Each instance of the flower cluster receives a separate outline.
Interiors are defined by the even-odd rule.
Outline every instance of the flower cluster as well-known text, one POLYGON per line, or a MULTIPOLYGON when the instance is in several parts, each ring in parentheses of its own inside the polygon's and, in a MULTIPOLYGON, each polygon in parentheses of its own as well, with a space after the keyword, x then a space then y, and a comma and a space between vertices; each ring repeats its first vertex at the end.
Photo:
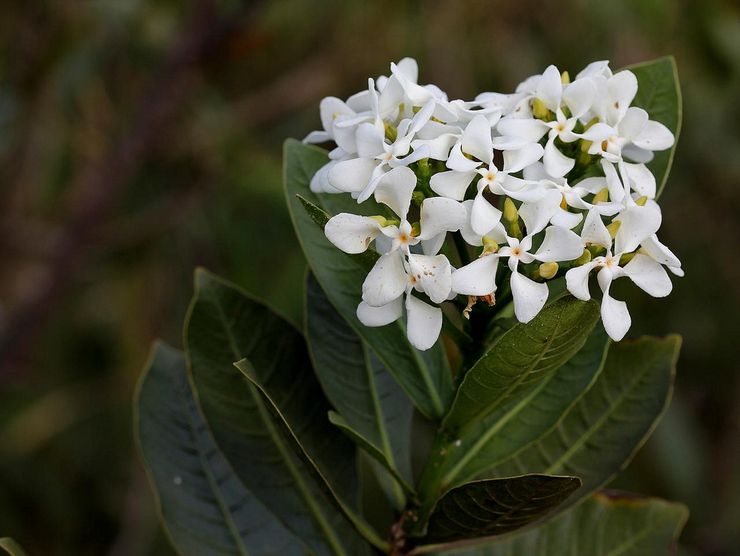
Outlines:
POLYGON ((435 85, 419 85, 417 63, 409 57, 391 65, 391 75, 368 80, 368 88, 344 100, 328 96, 319 105, 324 130, 311 133, 304 141, 315 143, 334 142, 329 161, 310 181, 313 192, 350 194, 359 203, 369 203, 377 216, 341 213, 328 220, 324 234, 338 248, 353 255, 373 247, 381 255, 364 281, 357 316, 366 326, 382 326, 402 317, 405 307, 408 339, 417 349, 428 349, 436 342, 444 319, 439 305, 460 295, 468 296, 467 316, 477 299, 494 303, 497 290, 504 283, 513 300, 515 317, 525 323, 536 317, 548 298, 547 281, 564 274, 568 291, 578 299, 590 300, 589 275, 595 271, 602 294, 601 313, 606 332, 615 340, 623 338, 632 323, 625 303, 610 296, 611 282, 625 276, 653 297, 667 296, 673 287, 664 267, 681 277, 681 261, 655 236, 661 224, 661 211, 655 200, 657 181, 646 165, 657 151, 669 149, 675 141, 671 131, 631 104, 639 88, 635 75, 628 70, 612 73, 607 62, 591 63, 572 80, 553 66, 521 83, 513 94, 482 93, 472 101, 451 100, 435 85), (456 257, 445 243, 448 234, 455 234, 456 257), (470 262, 468 253, 473 248, 479 256, 470 262), (459 260, 459 268, 454 268, 448 257, 459 260))

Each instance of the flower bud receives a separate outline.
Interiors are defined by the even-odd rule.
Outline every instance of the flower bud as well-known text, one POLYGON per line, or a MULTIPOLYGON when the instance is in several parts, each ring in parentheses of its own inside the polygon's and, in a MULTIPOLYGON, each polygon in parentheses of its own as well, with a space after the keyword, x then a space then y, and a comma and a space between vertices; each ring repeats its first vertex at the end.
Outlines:
POLYGON ((540 277, 547 280, 553 278, 557 273, 559 269, 559 266, 557 262, 547 262, 539 265, 538 269, 540 277))
POLYGON ((607 202, 609 199, 609 192, 607 187, 605 187, 595 194, 592 200, 592 204, 596 204, 602 202, 607 202))
POLYGON ((573 266, 581 266, 591 261, 592 257, 591 251, 587 250, 589 249, 584 249, 584 250, 580 257, 576 259, 573 263, 573 266))
POLYGON ((619 220, 615 220, 608 225, 606 227, 610 234, 613 239, 616 235, 621 225, 621 223, 619 220))
POLYGON ((518 211, 515 204, 511 199, 507 197, 504 202, 504 206, 503 215, 504 219, 509 223, 518 222, 518 211))
POLYGON ((392 143, 396 141, 397 137, 397 128, 391 124, 385 121, 384 126, 385 132, 385 136, 388 141, 392 143))
POLYGON ((489 236, 483 236, 482 241, 484 248, 483 254, 489 254, 497 252, 499 248, 498 243, 494 239, 489 236))
POLYGON ((532 103, 532 112, 535 118, 543 120, 550 120, 550 111, 540 99, 535 98, 532 103))
POLYGON ((566 85, 570 83, 570 79, 569 72, 566 70, 561 73, 561 81, 563 85, 566 85))
POLYGON ((521 239, 523 235, 519 223, 519 217, 517 208, 513 201, 507 197, 504 202, 503 217, 507 224, 508 233, 512 236, 521 239))

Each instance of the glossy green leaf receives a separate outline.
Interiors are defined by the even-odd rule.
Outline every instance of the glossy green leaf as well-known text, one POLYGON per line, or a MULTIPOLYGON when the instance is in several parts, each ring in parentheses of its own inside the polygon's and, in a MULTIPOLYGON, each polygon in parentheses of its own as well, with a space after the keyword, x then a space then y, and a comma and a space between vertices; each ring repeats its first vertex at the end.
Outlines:
MULTIPOLYGON (((298 330, 278 315, 234 286, 203 270, 196 272, 196 293, 188 315, 185 334, 188 362, 201 407, 217 443, 242 481, 290 530, 314 551, 320 554, 359 553, 365 545, 315 475, 315 471, 301 459, 292 436, 272 413, 270 405, 262 395, 233 364, 247 356, 263 381, 268 382, 273 378, 283 385, 286 373, 291 377, 290 387, 281 392, 286 398, 318 394, 304 339, 298 330)), ((316 428, 327 432, 326 457, 333 461, 331 485, 350 504, 356 503, 356 471, 354 446, 341 435, 331 436, 332 429, 326 419, 326 409, 318 400, 318 411, 302 414, 302 422, 307 432, 316 428)))
POLYGON ((460 546, 440 553, 449 556, 659 556, 675 553, 678 538, 688 517, 688 511, 685 506, 655 498, 648 498, 612 491, 595 493, 579 505, 538 527, 485 545, 466 549, 460 546))
POLYGON ((447 446, 443 466, 443 485, 455 485, 478 476, 501 462, 514 453, 548 433, 568 410, 583 394, 595 380, 604 365, 608 343, 608 338, 603 328, 599 323, 579 351, 555 371, 541 381, 524 396, 507 401, 468 433, 447 446))
POLYGON ((493 477, 524 473, 571 474, 581 478, 584 487, 568 502, 573 503, 603 485, 627 464, 655 427, 669 401, 680 342, 676 335, 660 339, 648 337, 611 344, 603 370, 591 388, 570 410, 551 432, 524 449, 511 454, 507 459, 487 472, 486 476, 493 477))
POLYGON ((327 161, 326 152, 290 139, 284 146, 284 174, 286 198, 297 237, 317 280, 337 311, 371 348, 422 413, 431 418, 441 418, 453 394, 451 373, 440 341, 430 350, 422 352, 412 347, 407 340, 404 327, 400 322, 377 328, 363 326, 354 314, 361 299, 361 286, 372 265, 367 257, 351 256, 344 253, 330 243, 305 207, 305 201, 323 208, 332 215, 347 209, 358 213, 358 207, 367 208, 354 202, 349 195, 316 195, 309 190, 310 177, 327 161))
POLYGON ((500 535, 510 532, 530 524, 542 518, 568 498, 580 485, 578 478, 541 475, 526 475, 522 476, 471 482, 449 491, 438 501, 430 517, 427 534, 420 542, 426 544, 448 542, 500 535))
POLYGON ((559 300, 545 308, 529 323, 516 325, 502 336, 474 365, 467 373, 459 389, 449 412, 444 419, 442 428, 451 433, 464 433, 509 400, 520 398, 543 380, 564 363, 582 347, 599 318, 598 305, 594 302, 582 302, 570 296, 559 300))
POLYGON ((307 552, 303 543, 281 524, 279 519, 246 488, 215 443, 212 434, 197 405, 196 395, 188 380, 184 354, 159 342, 155 347, 139 384, 134 402, 135 412, 135 433, 158 503, 159 512, 173 545, 184 555, 218 556, 275 553, 298 556, 307 552))
POLYGON ((675 60, 672 56, 662 58, 628 67, 636 76, 638 81, 638 92, 632 104, 646 110, 652 120, 659 121, 674 133, 675 140, 674 144, 670 149, 654 153, 654 158, 647 165, 656 178, 657 193, 658 197, 665 186, 672 164, 681 128, 682 118, 682 105, 681 92, 675 60))
POLYGON ((2 537, 4 538, 0 538, 0 547, 11 556, 26 556, 26 554, 19 544, 11 538, 7 537, 2 537))
POLYGON ((357 441, 404 483, 411 482, 410 434, 413 409, 408 399, 374 354, 363 343, 357 335, 333 307, 313 276, 309 274, 306 287, 305 328, 310 352, 316 374, 327 396, 341 417, 335 417, 332 421, 357 441))

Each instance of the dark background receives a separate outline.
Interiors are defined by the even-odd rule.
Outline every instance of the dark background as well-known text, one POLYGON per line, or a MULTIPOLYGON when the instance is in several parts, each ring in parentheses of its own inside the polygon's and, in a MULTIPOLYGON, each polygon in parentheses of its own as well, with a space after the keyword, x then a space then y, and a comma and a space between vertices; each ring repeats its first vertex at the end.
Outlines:
POLYGON ((512 91, 519 81, 553 63, 575 75, 590 60, 609 58, 614 68, 668 54, 677 58, 684 95, 684 125, 671 178, 661 200, 665 217, 661 237, 683 261, 686 272, 669 299, 655 300, 635 289, 627 291, 634 323, 630 334, 680 332, 684 338, 673 404, 661 426, 616 485, 685 502, 692 514, 682 539, 681 555, 740 555, 740 377, 738 370, 740 271, 737 243, 740 238, 740 10, 734 1, 634 0, 613 2, 517 0, 497 2, 433 1, 275 1, 260 3, 165 0, 3 1, 0 22, 0 392, 0 534, 16 537, 32 555, 123 555, 169 554, 132 441, 130 403, 135 382, 155 336, 181 346, 180 328, 191 292, 192 267, 201 264, 272 302, 292 317, 300 317, 304 263, 285 209, 281 184, 281 142, 319 127, 318 102, 325 95, 345 96, 364 87, 367 77, 387 73, 389 62, 410 54, 420 61, 422 82, 435 82, 453 97, 471 98, 482 90, 512 91))

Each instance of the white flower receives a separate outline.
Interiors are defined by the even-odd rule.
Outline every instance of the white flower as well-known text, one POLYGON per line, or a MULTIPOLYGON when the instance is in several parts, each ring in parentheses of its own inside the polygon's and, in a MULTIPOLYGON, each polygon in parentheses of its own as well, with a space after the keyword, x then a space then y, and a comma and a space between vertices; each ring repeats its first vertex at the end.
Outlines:
POLYGON ((484 196, 486 189, 497 195, 505 195, 521 200, 535 198, 539 194, 530 192, 525 181, 512 175, 538 160, 542 155, 542 147, 533 143, 514 150, 508 150, 503 152, 504 164, 501 170, 493 163, 494 147, 489 120, 484 115, 478 115, 471 120, 457 143, 453 147, 446 164, 450 171, 438 173, 431 177, 430 186, 434 192, 451 199, 462 200, 469 185, 476 175, 480 176, 477 183, 477 193, 474 201, 471 218, 471 227, 480 235, 484 235, 500 221, 501 211, 489 203, 484 196), (465 155, 469 155, 478 160, 470 160, 465 155))
POLYGON ((534 281, 519 272, 519 263, 526 264, 536 261, 545 262, 556 262, 572 260, 580 256, 583 250, 583 242, 579 236, 570 230, 559 226, 550 226, 546 228, 543 240, 536 252, 531 252, 534 236, 543 230, 550 218, 538 207, 528 210, 523 207, 520 213, 529 233, 521 241, 513 237, 506 237, 506 245, 493 254, 485 254, 480 258, 454 272, 452 278, 452 287, 455 292, 467 295, 486 295, 495 292, 495 274, 499 258, 507 257, 511 275, 510 282, 514 304, 515 314, 518 320, 525 323, 533 319, 543 307, 548 297, 548 288, 546 284, 534 281))
POLYGON ((411 144, 415 135, 430 118, 433 110, 433 103, 428 103, 411 119, 403 119, 397 129, 397 136, 393 142, 387 140, 383 122, 378 118, 372 123, 367 122, 359 124, 356 131, 356 142, 359 158, 339 162, 331 168, 328 174, 328 182, 336 189, 353 194, 360 203, 370 197, 384 174, 394 168, 406 166, 428 156, 428 150, 422 147, 411 153, 411 144))
POLYGON ((536 144, 546 133, 548 137, 544 150, 543 161, 548 173, 555 177, 562 177, 574 167, 575 161, 561 153, 555 145, 555 138, 567 143, 582 139, 593 141, 602 141, 615 132, 605 124, 597 123, 581 133, 576 133, 574 129, 579 120, 591 107, 596 91, 594 84, 588 79, 577 80, 564 87, 560 73, 556 67, 551 64, 537 81, 533 97, 538 100, 555 115, 555 120, 547 122, 536 119, 513 117, 502 119, 498 125, 498 131, 505 137, 522 140, 536 144), (570 115, 566 116, 563 107, 568 109, 570 115))
MULTIPOLYGON (((663 297, 669 294, 672 288, 672 284, 660 262, 651 256, 639 252, 623 267, 618 264, 625 253, 635 250, 639 244, 646 241, 665 257, 666 253, 655 245, 654 232, 660 224, 659 210, 653 206, 642 207, 635 205, 620 213, 616 218, 621 224, 614 240, 614 251, 612 251, 612 238, 597 211, 592 210, 588 213, 581 236, 586 244, 599 245, 606 248, 606 253, 581 266, 569 270, 566 274, 566 283, 568 291, 577 298, 584 300, 590 300, 588 281, 590 272, 594 269, 599 269, 597 277, 602 293, 601 314, 605 329, 613 340, 618 341, 622 339, 631 325, 631 318, 625 302, 613 298, 610 294, 611 283, 616 279, 624 276, 628 277, 639 287, 654 297, 663 297)), ((678 262, 670 252, 671 262, 678 262)))

